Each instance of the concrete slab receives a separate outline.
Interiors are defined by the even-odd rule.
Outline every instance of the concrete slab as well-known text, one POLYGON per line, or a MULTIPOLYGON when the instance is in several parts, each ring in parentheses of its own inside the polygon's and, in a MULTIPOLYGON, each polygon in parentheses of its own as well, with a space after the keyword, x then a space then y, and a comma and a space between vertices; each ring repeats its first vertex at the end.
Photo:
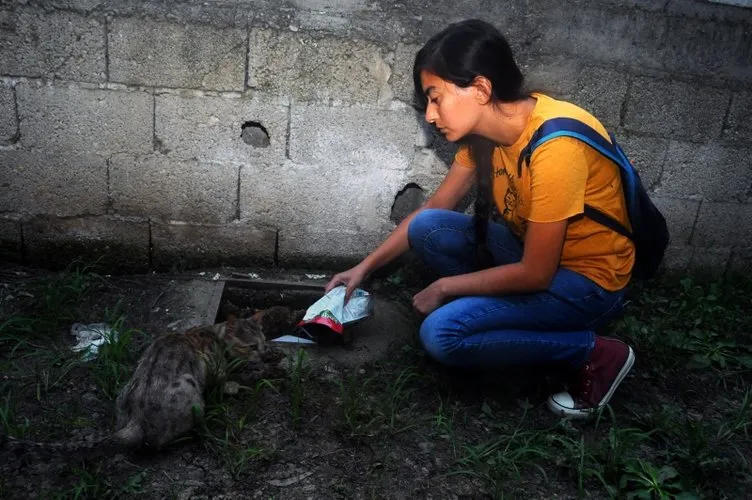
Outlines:
POLYGON ((219 280, 215 281, 208 279, 177 279, 166 282, 163 293, 155 303, 153 311, 155 315, 161 314, 167 323, 167 329, 171 331, 183 331, 195 326, 213 324, 222 295, 224 281, 219 280))

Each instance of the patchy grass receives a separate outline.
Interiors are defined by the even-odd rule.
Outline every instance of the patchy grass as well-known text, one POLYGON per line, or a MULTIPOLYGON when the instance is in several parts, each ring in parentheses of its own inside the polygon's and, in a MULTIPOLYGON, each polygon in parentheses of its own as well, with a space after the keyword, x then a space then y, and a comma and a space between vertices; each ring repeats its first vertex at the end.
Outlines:
MULTIPOLYGON (((637 350, 637 365, 606 410, 589 422, 560 420, 546 411, 544 400, 559 384, 555 373, 481 374, 447 370, 431 362, 415 341, 394 351, 387 360, 350 370, 319 373, 310 370, 307 350, 290 353, 285 373, 249 374, 247 367, 218 351, 208 359, 211 389, 193 435, 180 439, 158 456, 109 455, 95 459, 63 453, 41 460, 20 459, 0 450, 0 496, 22 497, 33 491, 44 498, 173 498, 231 493, 249 496, 260 490, 264 498, 441 497, 465 495, 478 498, 653 498, 657 499, 744 498, 750 481, 752 406, 752 280, 713 281, 670 276, 634 288, 624 316, 603 333, 627 340, 637 350)), ((130 290, 97 272, 94 266, 73 266, 65 271, 18 281, 0 288, 0 434, 17 438, 79 441, 112 428, 114 399, 134 369, 139 353, 155 333, 131 321, 135 305, 123 306, 130 290), (91 362, 70 351, 72 322, 107 322, 115 333, 91 362)), ((416 290, 408 273, 401 271, 379 283, 378 293, 406 302, 416 290)))

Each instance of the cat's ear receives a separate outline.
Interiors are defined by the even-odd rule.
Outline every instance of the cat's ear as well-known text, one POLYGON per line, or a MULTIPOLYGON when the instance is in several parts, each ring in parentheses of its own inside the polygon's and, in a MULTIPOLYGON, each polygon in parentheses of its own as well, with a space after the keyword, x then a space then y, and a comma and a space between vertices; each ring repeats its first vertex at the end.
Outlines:
POLYGON ((236 314, 230 313, 227 317, 225 331, 225 335, 229 337, 235 337, 236 335, 238 320, 236 314))

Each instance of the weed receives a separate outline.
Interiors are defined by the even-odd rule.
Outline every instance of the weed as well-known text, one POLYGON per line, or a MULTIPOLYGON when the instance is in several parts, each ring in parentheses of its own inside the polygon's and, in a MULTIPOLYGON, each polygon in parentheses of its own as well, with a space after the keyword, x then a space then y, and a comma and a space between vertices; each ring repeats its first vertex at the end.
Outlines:
POLYGON ((479 475, 489 483, 497 496, 503 496, 504 490, 510 479, 519 480, 522 476, 522 470, 530 467, 538 470, 544 479, 547 480, 546 472, 537 462, 551 459, 545 432, 522 430, 526 415, 526 411, 513 429, 502 430, 500 425, 501 434, 489 442, 473 446, 465 446, 465 456, 459 459, 458 463, 461 467, 459 473, 479 475))
POLYGON ((11 398, 12 394, 9 390, 5 396, 3 405, 0 408, 0 428, 5 435, 20 438, 24 438, 30 426, 29 420, 24 417, 22 422, 18 422, 14 411, 14 407, 11 398))
MULTIPOLYGON (((229 471, 234 479, 238 479, 242 474, 246 473, 255 460, 270 457, 270 452, 262 447, 250 445, 243 435, 255 410, 259 393, 266 388, 278 391, 271 380, 261 379, 253 387, 239 386, 239 391, 245 391, 249 393, 249 399, 250 409, 241 415, 236 415, 234 410, 225 400, 223 386, 214 386, 207 398, 205 414, 199 416, 197 432, 202 440, 206 449, 216 456, 229 471)), ((238 364, 230 363, 225 368, 231 373, 238 369, 238 364)))
POLYGON ((38 298, 36 316, 44 330, 52 331, 56 330, 62 325, 77 321, 80 317, 81 306, 85 303, 85 299, 94 288, 94 285, 102 279, 95 271, 97 267, 96 263, 92 264, 86 264, 79 262, 74 262, 63 271, 51 279, 38 284, 32 288, 32 294, 38 298))
POLYGON ((52 345, 47 351, 38 351, 31 355, 41 358, 37 364, 37 377, 36 398, 40 402, 43 394, 46 395, 53 389, 58 387, 68 374, 81 363, 79 356, 66 350, 66 352, 52 345))
MULTIPOLYGON (((97 356, 91 363, 92 375, 97 385, 109 399, 114 399, 122 386, 126 383, 132 372, 136 360, 136 356, 131 347, 135 336, 145 334, 137 329, 123 328, 124 316, 119 316, 111 322, 110 332, 105 334, 105 342, 99 346, 97 356)), ((106 317, 112 317, 115 313, 107 312, 106 317)), ((115 311, 119 310, 117 305, 115 311)))
POLYGON ((144 472, 140 472, 128 478, 120 486, 104 476, 99 466, 93 473, 81 467, 72 469, 72 475, 77 477, 77 482, 69 489, 61 493, 53 495, 53 498, 61 500, 96 499, 115 499, 130 495, 137 495, 143 491, 143 484, 144 472))
POLYGON ((439 433, 439 437, 450 442, 452 451, 452 456, 457 459, 457 446, 454 429, 454 424, 456 411, 453 407, 450 413, 443 399, 439 395, 439 405, 434 418, 434 427, 439 433))
POLYGON ((304 349, 299 348, 295 356, 289 378, 290 390, 290 413, 292 417, 294 427, 298 428, 301 418, 301 409, 304 393, 304 383, 303 372, 304 362, 307 358, 307 354, 304 349))
POLYGON ((401 413, 405 408, 412 406, 408 403, 412 395, 418 388, 411 384, 419 380, 421 376, 411 365, 401 370, 395 379, 389 382, 386 389, 386 396, 383 400, 382 409, 384 415, 386 419, 387 428, 394 433, 401 432, 413 426, 413 424, 405 424, 398 427, 398 422, 402 420, 401 413))
POLYGON ((620 483, 621 490, 630 490, 626 497, 629 499, 666 500, 674 499, 683 500, 700 499, 693 493, 684 491, 677 470, 669 466, 658 468, 652 464, 638 459, 633 462, 626 464, 620 483))
POLYGON ((370 387, 373 377, 361 381, 356 371, 338 381, 339 391, 339 399, 338 412, 339 428, 344 431, 348 437, 355 438, 373 435, 380 424, 382 417, 373 413, 370 407, 370 387))

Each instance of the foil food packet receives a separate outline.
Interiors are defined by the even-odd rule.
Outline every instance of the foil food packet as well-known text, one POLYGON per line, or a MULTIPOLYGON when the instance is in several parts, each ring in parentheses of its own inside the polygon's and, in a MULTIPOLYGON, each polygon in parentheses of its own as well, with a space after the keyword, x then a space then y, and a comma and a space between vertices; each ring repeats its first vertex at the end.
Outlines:
POLYGON ((364 290, 356 287, 346 305, 344 302, 346 286, 339 286, 334 288, 309 307, 298 325, 311 335, 318 344, 326 345, 334 343, 339 344, 348 344, 352 339, 344 327, 368 317, 373 314, 373 304, 371 295, 364 290))

